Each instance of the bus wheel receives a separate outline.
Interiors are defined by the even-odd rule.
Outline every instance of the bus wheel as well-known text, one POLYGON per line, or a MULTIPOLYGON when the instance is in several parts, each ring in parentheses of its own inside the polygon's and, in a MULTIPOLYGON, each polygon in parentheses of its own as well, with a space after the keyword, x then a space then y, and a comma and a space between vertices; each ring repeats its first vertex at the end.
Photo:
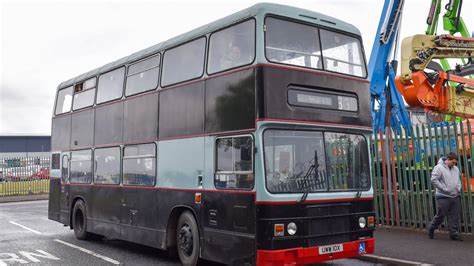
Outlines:
POLYGON ((75 237, 81 240, 86 240, 90 238, 90 234, 87 232, 86 211, 85 205, 83 201, 82 200, 78 200, 75 204, 73 210, 72 224, 73 226, 75 237))
POLYGON ((197 225, 193 215, 188 211, 184 211, 181 215, 178 221, 176 237, 177 237, 177 248, 179 257, 182 264, 186 266, 191 265, 196 265, 198 261, 199 255, 199 233, 197 225))

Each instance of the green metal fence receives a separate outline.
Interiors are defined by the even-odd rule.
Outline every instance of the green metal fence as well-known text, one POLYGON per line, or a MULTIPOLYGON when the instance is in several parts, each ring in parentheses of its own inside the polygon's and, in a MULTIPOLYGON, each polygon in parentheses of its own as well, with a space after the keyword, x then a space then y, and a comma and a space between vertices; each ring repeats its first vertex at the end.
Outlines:
POLYGON ((437 164, 439 158, 450 152, 458 153, 458 166, 461 173, 459 177, 462 185, 461 199, 462 205, 461 230, 464 233, 472 233, 474 222, 474 214, 473 209, 474 195, 472 191, 474 187, 474 170, 471 161, 473 157, 472 145, 473 141, 471 126, 469 120, 459 123, 447 123, 437 124, 431 127, 423 125, 412 127, 410 136, 403 128, 399 133, 388 130, 383 135, 381 131, 374 135, 371 142, 372 166, 372 172, 375 195, 375 210, 378 224, 390 226, 421 229, 426 228, 436 212, 435 192, 430 180, 433 167, 437 164))
POLYGON ((0 197, 25 195, 49 193, 49 173, 50 157, 15 157, 13 158, 0 158, 0 197))

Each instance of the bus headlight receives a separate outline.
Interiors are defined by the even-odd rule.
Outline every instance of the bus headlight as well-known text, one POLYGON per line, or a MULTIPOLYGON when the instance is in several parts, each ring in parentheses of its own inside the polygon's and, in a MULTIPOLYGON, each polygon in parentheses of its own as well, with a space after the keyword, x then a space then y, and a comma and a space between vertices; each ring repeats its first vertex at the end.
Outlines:
POLYGON ((366 224, 366 220, 365 217, 360 217, 359 220, 359 224, 360 228, 365 228, 367 223, 366 224))
POLYGON ((297 225, 293 222, 292 222, 288 224, 287 227, 287 231, 289 235, 295 235, 297 231, 297 225))

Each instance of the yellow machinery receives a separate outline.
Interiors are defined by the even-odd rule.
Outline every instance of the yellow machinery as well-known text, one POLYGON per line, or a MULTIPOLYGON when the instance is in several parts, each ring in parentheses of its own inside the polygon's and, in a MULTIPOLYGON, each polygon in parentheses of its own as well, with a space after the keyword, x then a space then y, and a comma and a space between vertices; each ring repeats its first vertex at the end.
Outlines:
POLYGON ((462 58, 471 60, 474 55, 474 38, 469 38, 457 37, 450 35, 416 35, 404 39, 402 43, 401 56, 401 75, 396 78, 397 88, 404 97, 406 102, 413 107, 421 107, 433 112, 473 118, 474 116, 474 80, 463 77, 462 75, 467 75, 471 72, 464 72, 460 69, 455 69, 451 71, 444 71, 439 65, 432 61, 435 59, 462 58))

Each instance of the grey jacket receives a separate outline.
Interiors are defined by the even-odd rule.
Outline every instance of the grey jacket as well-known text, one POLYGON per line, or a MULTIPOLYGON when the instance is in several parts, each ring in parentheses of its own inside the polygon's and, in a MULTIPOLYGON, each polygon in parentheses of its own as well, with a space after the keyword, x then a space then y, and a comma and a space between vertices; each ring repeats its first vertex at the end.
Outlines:
POLYGON ((436 189, 436 196, 447 197, 454 198, 460 195, 461 187, 459 176, 459 170, 457 166, 453 166, 450 170, 448 166, 447 166, 445 162, 446 158, 441 158, 438 163, 434 168, 432 172, 431 182, 436 189))

